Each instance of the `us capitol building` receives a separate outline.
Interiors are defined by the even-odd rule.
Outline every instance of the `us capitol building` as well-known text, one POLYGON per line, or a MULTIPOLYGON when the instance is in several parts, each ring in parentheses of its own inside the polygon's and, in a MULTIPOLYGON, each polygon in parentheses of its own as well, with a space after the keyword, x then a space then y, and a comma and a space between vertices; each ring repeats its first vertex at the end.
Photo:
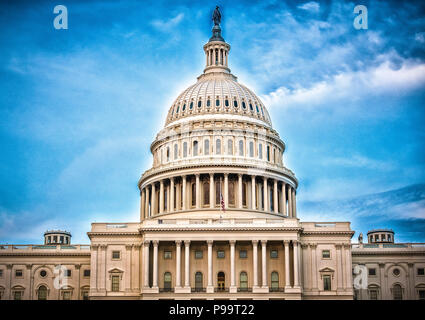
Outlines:
POLYGON ((237 81, 229 68, 230 45, 224 41, 219 24, 215 21, 211 38, 203 47, 205 54, 205 69, 194 84, 180 94, 169 109, 164 126, 151 145, 153 167, 143 173, 138 182, 140 193, 140 222, 124 223, 93 223, 89 233, 90 245, 72 245, 70 232, 55 230, 46 232, 44 245, 0 245, 0 300, 35 299, 238 299, 425 299, 425 244, 394 244, 394 232, 387 230, 372 231, 367 243, 351 244, 353 233, 348 222, 300 222, 296 204, 297 177, 283 162, 285 144, 274 129, 267 109, 255 93, 237 81), (367 288, 353 289, 353 268, 359 265, 367 268, 367 288))

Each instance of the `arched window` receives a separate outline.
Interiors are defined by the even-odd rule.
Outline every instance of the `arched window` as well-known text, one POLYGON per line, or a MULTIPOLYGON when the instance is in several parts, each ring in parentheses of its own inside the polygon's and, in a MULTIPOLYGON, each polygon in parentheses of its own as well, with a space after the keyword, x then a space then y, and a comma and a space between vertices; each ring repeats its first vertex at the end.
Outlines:
POLYGON ((174 159, 175 161, 178 157, 178 147, 176 143, 174 146, 174 159))
POLYGON ((397 284, 395 284, 392 289, 393 297, 394 300, 402 300, 402 289, 401 285, 397 284))
POLYGON ((200 99, 198 102, 198 108, 201 108, 202 104, 202 102, 200 99))
POLYGON ((248 183, 244 182, 242 184, 242 205, 246 207, 247 205, 247 184, 248 183))
POLYGON ((165 272, 164 275, 164 291, 171 291, 172 281, 172 276, 170 272, 165 272))
POLYGON ((227 147, 228 151, 227 149, 227 154, 229 155, 233 155, 233 141, 229 139, 227 145, 228 143, 227 147))
POLYGON ((253 141, 249 142, 249 156, 252 157, 254 156, 253 142, 251 142, 253 141))
POLYGON ((184 142, 183 145, 183 157, 187 157, 187 142, 184 142))
POLYGON ((38 288, 38 294, 37 296, 38 300, 47 300, 47 290, 46 286, 42 285, 38 288))
POLYGON ((262 159, 263 157, 263 150, 261 142, 259 145, 259 151, 258 149, 259 153, 259 159, 262 159))
POLYGON ((256 109, 257 113, 259 113, 259 109, 257 105, 256 104, 256 109))
POLYGON ((207 102, 207 107, 210 107, 211 101, 210 103, 210 99, 208 99, 207 102))
POLYGON ((240 140, 239 143, 239 156, 243 156, 244 155, 244 151, 243 140, 240 140))
POLYGON ((203 203, 204 205, 208 205, 210 204, 209 195, 210 189, 209 182, 205 181, 203 184, 203 203))
POLYGON ((201 291, 203 287, 203 276, 202 272, 199 272, 199 271, 195 273, 195 291, 201 291))
POLYGON ((271 274, 271 287, 272 291, 277 291, 279 287, 279 276, 278 272, 274 271, 271 274))
POLYGON ((248 277, 246 272, 244 271, 243 270, 240 274, 240 283, 239 288, 240 286, 240 291, 247 291, 248 289, 248 277))
POLYGON ((177 114, 179 111, 180 105, 178 105, 176 111, 177 114))
POLYGON ((196 205, 196 183, 192 183, 191 188, 191 205, 194 206, 196 205))
POLYGON ((183 113, 184 112, 186 108, 186 104, 185 102, 182 108, 183 113))
POLYGON ((216 154, 219 155, 221 154, 221 141, 222 140, 218 139, 216 141, 216 154))
POLYGON ((217 287, 218 291, 224 291, 225 289, 225 276, 224 272, 220 271, 217 275, 217 287))
POLYGON ((246 109, 246 105, 244 101, 242 101, 242 107, 245 111, 246 109))
POLYGON ((193 101, 191 101, 190 105, 189 109, 190 108, 191 111, 193 108, 193 101))
POLYGON ((254 110, 252 105, 250 102, 249 107, 250 105, 250 111, 253 112, 254 110))
POLYGON ((238 108, 238 105, 237 100, 234 100, 234 107, 237 108, 238 108))
POLYGON ((228 185, 229 190, 227 191, 229 192, 228 197, 229 205, 231 206, 235 206, 235 186, 234 182, 229 182, 228 185))
POLYGON ((221 190, 220 187, 220 183, 221 182, 217 181, 215 183, 215 203, 216 205, 220 205, 220 194, 221 190))
POLYGON ((167 162, 171 161, 170 160, 170 149, 171 148, 167 147, 166 152, 167 162))
POLYGON ((228 107, 229 107, 229 101, 227 98, 225 101, 225 106, 228 107))
POLYGON ((216 103, 217 108, 220 104, 220 101, 217 97, 216 102, 216 103))
POLYGON ((267 157, 267 161, 270 161, 270 146, 267 146, 267 154, 266 152, 267 157))
POLYGON ((198 141, 194 141, 193 144, 193 156, 197 156, 198 154, 198 141))
POLYGON ((207 139, 205 140, 204 141, 204 155, 209 155, 209 140, 207 139))

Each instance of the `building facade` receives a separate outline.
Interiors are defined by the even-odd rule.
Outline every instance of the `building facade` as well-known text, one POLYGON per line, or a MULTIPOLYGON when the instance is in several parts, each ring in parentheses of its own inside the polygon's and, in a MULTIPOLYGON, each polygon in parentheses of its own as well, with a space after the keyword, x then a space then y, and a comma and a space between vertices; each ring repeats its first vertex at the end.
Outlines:
MULTIPOLYGON (((71 235, 60 231, 45 232, 45 245, 20 246, 16 245, 0 245, 0 299, 298 299, 353 299, 352 259, 359 263, 368 256, 369 248, 351 246, 351 239, 354 233, 349 222, 302 222, 298 217, 296 203, 297 180, 294 173, 283 164, 285 144, 274 129, 268 111, 261 101, 251 90, 239 83, 229 68, 230 45, 222 39, 220 26, 215 24, 211 38, 203 47, 205 54, 205 69, 194 84, 182 92, 169 109, 164 126, 151 145, 154 165, 139 178, 140 201, 140 221, 129 223, 93 223, 89 233, 90 246, 70 244, 71 235)), ((393 272, 388 265, 386 272, 393 272)))

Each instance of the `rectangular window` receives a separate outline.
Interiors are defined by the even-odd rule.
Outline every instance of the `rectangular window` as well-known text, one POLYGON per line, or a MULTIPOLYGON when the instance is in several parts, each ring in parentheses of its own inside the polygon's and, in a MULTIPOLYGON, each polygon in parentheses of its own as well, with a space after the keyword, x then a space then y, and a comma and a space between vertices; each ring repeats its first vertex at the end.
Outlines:
POLYGON ((171 251, 164 251, 164 259, 172 259, 172 255, 171 251))
POLYGON ((195 253, 195 259, 202 259, 203 257, 203 251, 199 250, 196 250, 195 253))
POLYGON ((370 268, 368 269, 369 273, 369 276, 375 276, 376 274, 376 269, 374 268, 370 268))
POLYGON ((423 268, 418 268, 417 271, 417 275, 421 276, 425 275, 425 269, 423 268))
POLYGON ((21 300, 22 298, 22 291, 14 291, 14 300, 21 300))
POLYGON ((369 293, 370 300, 378 300, 378 291, 376 290, 370 290, 369 293))
POLYGON ((71 300, 71 292, 69 291, 64 291, 63 294, 63 300, 71 300))
POLYGON ((329 259, 330 257, 330 250, 322 250, 322 258, 325 259, 329 259))
POLYGON ((56 243, 58 242, 57 239, 58 241, 57 236, 53 236, 53 242, 56 243))
POLYGON ((425 300, 425 290, 419 290, 419 300, 425 300))
POLYGON ((4 270, 0 269, 0 278, 4 277, 3 276, 3 271, 4 270))
POLYGON ((119 290, 119 276, 112 276, 112 286, 111 291, 114 292, 118 292, 119 290))
POLYGON ((324 275, 323 278, 324 291, 331 291, 331 276, 329 275, 324 275))
POLYGON ((239 258, 243 259, 247 258, 247 250, 240 250, 239 253, 239 258))
POLYGON ((84 270, 84 274, 83 272, 84 277, 90 277, 90 269, 88 269, 84 270))
POLYGON ((258 151, 259 155, 259 159, 262 159, 263 157, 263 152, 262 145, 260 142, 259 146, 259 150, 258 151))
POLYGON ((64 237, 62 236, 60 236, 60 243, 63 244, 64 242, 64 237))
POLYGON ((222 250, 218 250, 217 253, 217 258, 221 258, 219 259, 225 258, 225 252, 222 250))
POLYGON ((120 251, 112 251, 112 259, 116 260, 119 259, 120 259, 120 251))
POLYGON ((23 277, 23 271, 19 269, 20 270, 15 270, 15 277, 19 278, 23 277))
POLYGON ((278 250, 270 250, 270 258, 278 258, 278 250))
POLYGON ((72 273, 72 271, 68 269, 66 269, 65 272, 65 277, 71 277, 72 273))
POLYGON ((85 300, 89 300, 89 291, 82 291, 82 299, 85 300))

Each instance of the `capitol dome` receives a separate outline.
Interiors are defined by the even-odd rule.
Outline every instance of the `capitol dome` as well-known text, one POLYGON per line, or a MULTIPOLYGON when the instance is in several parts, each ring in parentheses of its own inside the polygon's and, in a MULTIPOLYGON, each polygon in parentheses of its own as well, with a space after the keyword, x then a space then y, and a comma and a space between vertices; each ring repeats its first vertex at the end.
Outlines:
POLYGON ((228 65, 230 45, 222 39, 220 25, 214 25, 212 38, 203 46, 206 59, 204 70, 195 83, 182 92, 173 103, 168 112, 164 126, 158 133, 151 145, 153 160, 153 167, 144 172, 138 183, 141 194, 141 219, 158 219, 163 217, 172 218, 174 215, 196 217, 220 215, 224 212, 243 217, 268 215, 277 218, 296 218, 295 192, 298 182, 293 172, 284 166, 283 158, 285 144, 273 128, 270 116, 262 101, 249 89, 237 81, 237 77, 232 74, 228 65))

